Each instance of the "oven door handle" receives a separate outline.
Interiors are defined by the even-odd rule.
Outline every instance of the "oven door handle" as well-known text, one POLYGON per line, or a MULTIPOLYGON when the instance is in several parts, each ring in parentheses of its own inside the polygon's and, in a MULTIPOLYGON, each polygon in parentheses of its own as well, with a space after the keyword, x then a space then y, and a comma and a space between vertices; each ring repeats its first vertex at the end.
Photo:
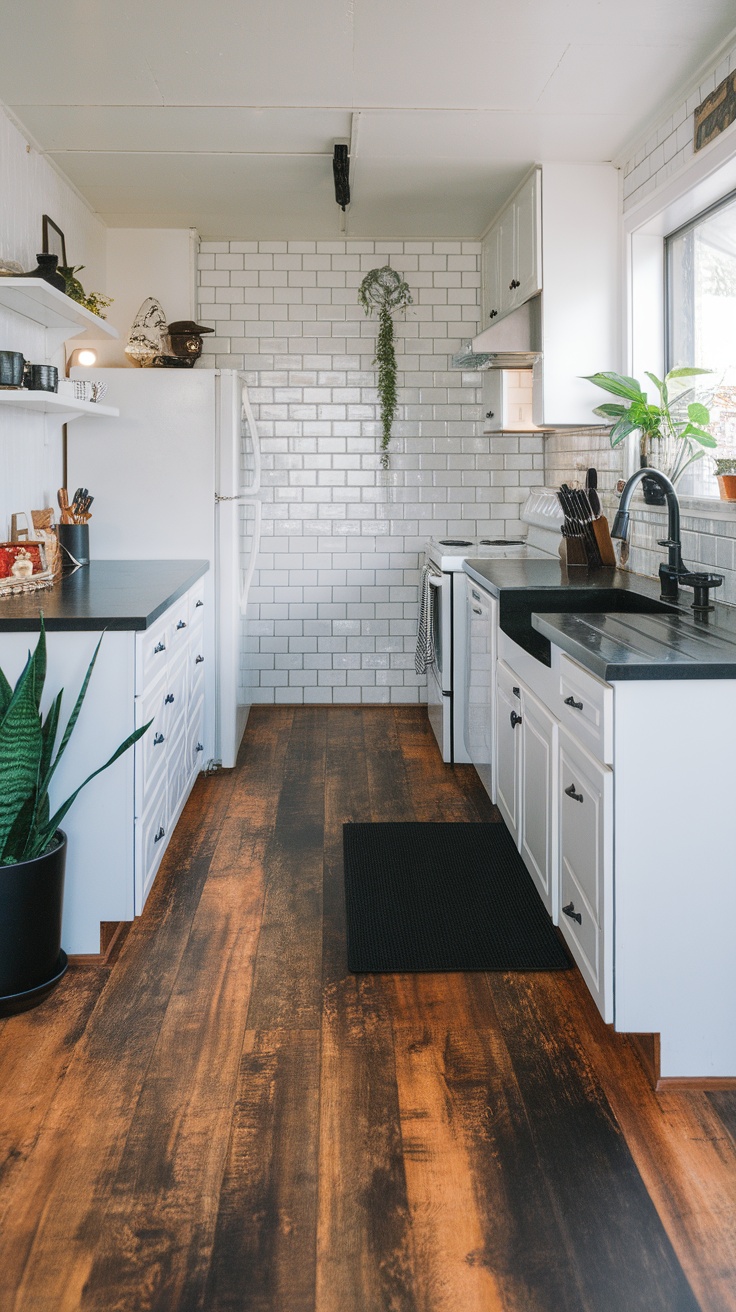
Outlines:
POLYGON ((429 583, 431 587, 440 588, 442 585, 442 575, 429 574, 428 579, 429 583))

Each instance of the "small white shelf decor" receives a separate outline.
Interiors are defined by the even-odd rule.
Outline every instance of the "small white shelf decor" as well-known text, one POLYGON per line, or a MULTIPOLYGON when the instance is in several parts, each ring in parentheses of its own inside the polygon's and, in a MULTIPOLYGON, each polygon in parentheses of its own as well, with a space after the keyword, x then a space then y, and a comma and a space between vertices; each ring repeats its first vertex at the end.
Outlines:
POLYGON ((119 334, 115 328, 42 279, 30 278, 0 278, 0 306, 44 327, 50 335, 54 349, 69 339, 84 336, 117 338, 119 334))
POLYGON ((9 407, 53 415, 63 423, 86 416, 109 417, 119 417, 119 409, 93 402, 77 400, 70 396, 46 391, 14 390, 0 390, 0 407, 9 407))

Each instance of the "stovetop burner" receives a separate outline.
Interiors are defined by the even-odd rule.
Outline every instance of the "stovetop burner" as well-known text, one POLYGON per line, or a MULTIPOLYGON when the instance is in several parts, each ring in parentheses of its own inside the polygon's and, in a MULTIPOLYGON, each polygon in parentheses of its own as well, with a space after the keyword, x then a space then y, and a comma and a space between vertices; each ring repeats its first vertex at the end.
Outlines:
POLYGON ((449 547, 464 547, 471 546, 472 542, 468 540, 452 539, 440 540, 439 545, 449 547))
POLYGON ((480 539, 480 545, 489 546, 496 546, 501 547, 526 545, 525 540, 521 539, 480 539))

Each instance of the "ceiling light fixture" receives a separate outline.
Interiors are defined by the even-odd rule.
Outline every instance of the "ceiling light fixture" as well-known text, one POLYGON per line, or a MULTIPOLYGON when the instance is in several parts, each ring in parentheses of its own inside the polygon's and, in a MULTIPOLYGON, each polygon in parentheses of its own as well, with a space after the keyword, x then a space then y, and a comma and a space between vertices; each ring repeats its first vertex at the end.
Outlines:
POLYGON ((336 202, 344 212, 350 201, 349 166, 349 147, 344 144, 335 144, 333 156, 333 172, 336 202))

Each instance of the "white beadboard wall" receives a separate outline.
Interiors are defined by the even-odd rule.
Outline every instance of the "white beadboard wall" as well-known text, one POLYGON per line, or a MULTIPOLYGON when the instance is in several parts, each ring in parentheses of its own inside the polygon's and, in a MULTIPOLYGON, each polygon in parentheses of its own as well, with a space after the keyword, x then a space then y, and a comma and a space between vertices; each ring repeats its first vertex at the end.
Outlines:
MULTIPOLYGON (((17 261, 26 269, 35 267, 37 252, 41 250, 42 214, 47 213, 65 233, 68 258, 75 264, 85 264, 85 285, 104 289, 105 267, 105 227, 39 153, 30 147, 8 116, 0 109, 0 257, 17 261)), ((0 538, 9 534, 11 512, 56 503, 56 491, 61 481, 61 430, 58 422, 45 416, 4 409, 0 417, 0 538)), ((45 362, 45 331, 0 307, 0 349, 16 349, 35 362, 45 362)), ((50 362, 63 365, 61 354, 50 362)))
POLYGON ((200 317, 217 335, 206 339, 202 365, 245 368, 263 441, 265 490, 262 546, 248 616, 256 700, 264 702, 415 702, 426 697, 426 680, 414 673, 419 573, 427 538, 467 531, 486 536, 513 534, 519 529, 518 512, 530 484, 543 482, 542 439, 533 435, 482 437, 479 375, 450 370, 450 357, 479 327, 480 245, 476 242, 231 242, 202 242, 200 256, 200 317), (415 303, 396 323, 399 404, 388 474, 380 470, 380 425, 373 362, 377 320, 367 319, 357 301, 357 288, 368 270, 388 262, 408 279, 415 303))

